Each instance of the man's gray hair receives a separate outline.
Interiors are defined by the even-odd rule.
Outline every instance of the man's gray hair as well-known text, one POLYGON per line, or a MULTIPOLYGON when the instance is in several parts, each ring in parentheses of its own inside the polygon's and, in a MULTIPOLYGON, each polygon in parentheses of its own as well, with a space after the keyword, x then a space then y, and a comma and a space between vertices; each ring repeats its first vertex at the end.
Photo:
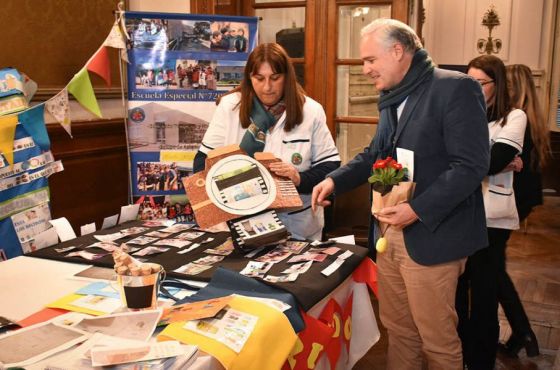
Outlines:
POLYGON ((397 42, 401 44, 406 52, 413 53, 417 50, 423 47, 419 38, 411 27, 404 23, 394 19, 380 18, 373 21, 361 29, 361 36, 363 37, 371 34, 378 33, 381 41, 388 49, 393 43, 397 42))

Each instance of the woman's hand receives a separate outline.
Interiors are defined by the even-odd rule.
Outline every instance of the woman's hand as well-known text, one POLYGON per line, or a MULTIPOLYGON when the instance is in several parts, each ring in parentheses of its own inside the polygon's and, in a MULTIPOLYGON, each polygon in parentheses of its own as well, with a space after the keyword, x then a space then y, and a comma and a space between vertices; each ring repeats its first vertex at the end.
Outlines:
POLYGON ((299 172, 296 167, 288 163, 284 162, 274 162, 270 164, 270 171, 279 176, 288 178, 298 187, 300 183, 300 177, 299 172))
POLYGON ((522 159, 518 156, 516 156, 504 169, 502 172, 507 172, 511 171, 520 172, 523 168, 523 163, 522 159))

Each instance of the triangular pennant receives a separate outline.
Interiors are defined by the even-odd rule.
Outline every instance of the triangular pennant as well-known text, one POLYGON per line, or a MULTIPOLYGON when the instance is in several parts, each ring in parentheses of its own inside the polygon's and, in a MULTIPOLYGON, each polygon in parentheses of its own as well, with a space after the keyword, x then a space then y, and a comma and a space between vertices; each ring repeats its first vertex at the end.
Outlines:
POLYGON ((122 59, 128 63, 129 63, 126 47, 126 43, 124 35, 127 35, 122 32, 121 28, 119 25, 118 21, 116 21, 113 26, 108 36, 102 45, 105 46, 120 49, 120 54, 122 59))
POLYGON ((68 91, 77 99, 80 104, 99 117, 102 117, 93 89, 88 73, 86 68, 84 67, 76 74, 74 76, 68 85, 68 91))
POLYGON ((111 84, 110 62, 107 48, 105 46, 101 46, 88 62, 86 65, 87 70, 96 74, 103 78, 107 85, 110 86, 111 84))
POLYGON ((103 44, 103 46, 106 46, 119 49, 126 49, 126 46, 125 39, 121 30, 116 21, 109 34, 103 44))
POLYGON ((18 117, 15 115, 11 115, 7 116, 0 116, 0 150, 7 161, 11 165, 13 165, 13 151, 14 141, 16 126, 18 122, 18 117))
POLYGON ((52 98, 45 102, 45 107, 46 111, 52 115, 61 125, 72 138, 71 129, 71 124, 69 104, 68 94, 68 90, 65 88, 52 98))
POLYGON ((47 131, 44 118, 44 112, 45 104, 39 104, 19 114, 18 119, 27 133, 31 136, 36 144, 44 151, 50 150, 50 142, 47 131))

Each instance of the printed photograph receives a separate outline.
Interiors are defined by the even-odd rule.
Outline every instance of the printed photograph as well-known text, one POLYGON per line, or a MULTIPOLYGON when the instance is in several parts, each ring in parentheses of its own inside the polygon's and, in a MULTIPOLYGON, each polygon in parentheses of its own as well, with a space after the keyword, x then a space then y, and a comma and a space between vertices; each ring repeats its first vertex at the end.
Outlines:
POLYGON ((164 19, 150 19, 126 18, 126 29, 129 36, 128 48, 143 49, 168 50, 171 42, 175 39, 170 33, 168 27, 168 20, 164 19))
POLYGON ((195 52, 204 52, 210 50, 211 34, 211 22, 202 20, 169 20, 168 25, 169 33, 170 37, 169 50, 195 52))
POLYGON ((210 47, 212 51, 221 52, 248 52, 249 34, 249 27, 247 23, 231 22, 212 22, 210 29, 211 34, 210 47))
POLYGON ((137 169, 136 173, 137 179, 137 191, 158 191, 179 190, 183 188, 182 179, 184 177, 188 177, 192 172, 191 170, 187 170, 177 166, 175 162, 170 163, 166 162, 137 162, 136 165, 137 169))
POLYGON ((155 59, 148 61, 136 64, 135 73, 135 85, 137 89, 163 90, 168 89, 178 89, 175 70, 174 60, 166 60, 161 63, 157 63, 155 59))
MULTIPOLYGON (((250 237, 277 230, 280 226, 276 220, 271 214, 267 212, 244 220, 239 222, 235 224, 236 228, 239 230, 242 237, 250 237), (241 225, 241 228, 237 227, 241 225)), ((286 252, 291 253, 290 250, 286 252)))
POLYGON ((217 90, 217 65, 218 65, 217 61, 199 60, 177 59, 176 62, 175 74, 176 78, 175 84, 175 88, 193 90, 199 89, 206 90, 217 90))
MULTIPOLYGON (((139 211, 139 216, 141 220, 149 220, 172 219, 180 218, 184 221, 190 222, 194 222, 194 213, 189 202, 179 202, 170 196, 142 196, 133 198, 135 204, 140 204, 139 211)), ((161 238, 169 236, 172 232, 167 232, 163 230, 159 230, 146 234, 148 236, 161 238)), ((193 225, 184 225, 190 227, 193 225)))
MULTIPOLYGON (((213 113, 213 110, 208 108, 208 102, 189 102, 189 113, 183 111, 182 102, 135 102, 130 104, 128 129, 131 152, 158 152, 162 150, 177 150, 191 152, 193 158, 199 147, 213 113)), ((182 164, 192 166, 192 160, 182 164)))

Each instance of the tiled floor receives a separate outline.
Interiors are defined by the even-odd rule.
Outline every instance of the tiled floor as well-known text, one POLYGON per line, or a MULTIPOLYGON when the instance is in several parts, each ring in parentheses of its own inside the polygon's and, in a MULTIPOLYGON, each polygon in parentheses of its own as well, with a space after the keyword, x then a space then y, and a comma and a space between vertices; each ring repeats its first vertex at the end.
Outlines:
MULTIPOLYGON (((496 364, 496 370, 560 370, 560 358, 554 366, 556 353, 560 345, 560 197, 546 197, 544 205, 539 207, 530 215, 527 225, 514 232, 508 244, 508 270, 517 288, 540 344, 541 350, 541 355, 534 358, 527 358, 522 350, 518 359, 510 359, 499 355, 496 364)), ((385 331, 381 326, 382 334, 381 340, 355 365, 354 370, 384 370, 386 366, 386 358, 387 340, 385 331)), ((509 334, 509 328, 505 319, 501 324, 501 338, 507 338, 509 334)), ((373 299, 375 308, 377 313, 377 302, 373 299)))

